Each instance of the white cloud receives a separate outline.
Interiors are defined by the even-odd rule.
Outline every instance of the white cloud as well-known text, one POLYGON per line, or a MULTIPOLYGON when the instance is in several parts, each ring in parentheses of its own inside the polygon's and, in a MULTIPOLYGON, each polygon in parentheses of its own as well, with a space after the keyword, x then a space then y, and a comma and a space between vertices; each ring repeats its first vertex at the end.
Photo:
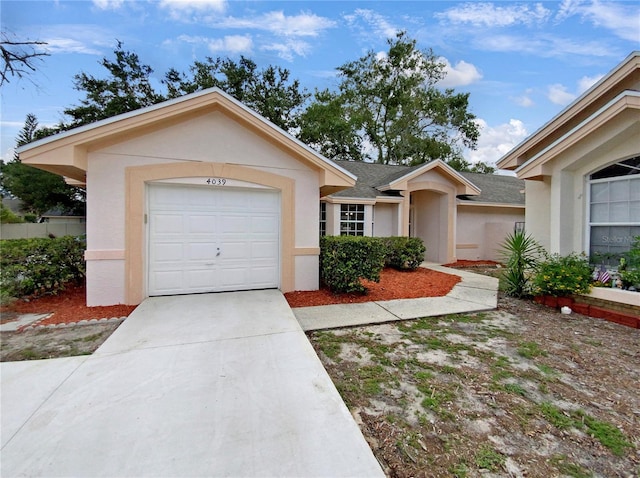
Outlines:
POLYGON ((46 38, 46 48, 49 53, 75 53, 95 55, 101 55, 101 51, 88 45, 81 41, 69 38, 46 38))
POLYGON ((377 36, 385 39, 395 37, 399 29, 388 21, 385 17, 369 9, 356 9, 353 14, 344 15, 344 18, 350 26, 358 26, 358 23, 361 19, 367 26, 366 31, 370 33, 372 31, 377 36))
POLYGON ((499 5, 483 2, 473 3, 469 2, 449 9, 441 13, 436 14, 436 17, 454 24, 469 24, 480 27, 504 27, 516 25, 527 25, 546 22, 552 13, 540 3, 531 6, 526 4, 514 5, 515 4, 499 5))
POLYGON ((116 35, 110 30, 99 25, 91 24, 57 24, 46 28, 41 32, 41 40, 47 43, 45 47, 49 53, 63 54, 68 53, 76 53, 94 55, 102 55, 105 48, 110 48, 114 47, 116 35))
POLYGON ((476 121, 480 129, 480 136, 478 140, 478 146, 476 150, 467 150, 465 153, 465 159, 471 163, 483 162, 495 166, 495 162, 510 151, 527 137, 528 133, 522 121, 515 119, 510 119, 509 123, 504 123, 493 127, 489 126, 484 120, 478 118, 476 121))
POLYGON ((592 57, 596 56, 603 57, 610 57, 612 53, 611 48, 605 43, 601 41, 580 41, 557 37, 549 35, 536 37, 509 35, 493 35, 481 37, 474 42, 475 47, 484 50, 502 52, 515 52, 524 53, 547 58, 552 57, 561 57, 571 55, 578 55, 592 57))
POLYGON ((576 94, 567 91, 567 87, 561 84, 553 84, 548 87, 547 96, 552 103, 564 106, 572 102, 577 96, 576 94))
POLYGON ((588 90, 592 86, 600 80, 605 75, 601 74, 593 77, 583 76, 578 82, 578 93, 580 94, 588 90))
POLYGON ((574 15, 580 16, 584 20, 590 21, 593 25, 607 29, 620 38, 635 42, 640 42, 640 10, 635 2, 603 2, 596 0, 589 1, 577 0, 564 0, 556 17, 558 21, 574 15))
POLYGON ((462 60, 455 64, 455 66, 450 64, 450 63, 446 58, 442 57, 438 60, 446 65, 445 66, 444 70, 446 74, 445 78, 438 83, 440 86, 447 87, 454 87, 468 85, 482 79, 483 75, 475 66, 462 60))
POLYGON ((92 4, 101 10, 116 10, 122 7, 124 3, 124 0, 93 0, 92 4))
POLYGON ((211 26, 223 28, 246 29, 264 30, 280 36, 289 37, 316 37, 325 30, 335 27, 336 23, 328 18, 319 16, 312 13, 302 13, 298 15, 288 16, 281 11, 272 11, 259 16, 253 17, 238 18, 234 17, 227 17, 213 21, 211 26))
POLYGON ((547 93, 547 97, 552 103, 564 106, 570 103, 600 80, 605 75, 597 75, 592 77, 585 76, 578 80, 576 87, 576 91, 574 92, 569 91, 569 88, 561 84, 553 84, 548 86, 547 93))
POLYGON ((534 102, 531 98, 528 92, 522 95, 514 98, 513 97, 513 101, 518 105, 522 107, 528 108, 529 107, 534 106, 534 102))
POLYGON ((232 54, 251 53, 253 46, 253 41, 250 35, 231 35, 220 38, 212 38, 200 36, 180 35, 177 40, 185 43, 205 45, 212 53, 226 52, 232 54))
POLYGON ((293 61, 295 55, 305 57, 311 49, 311 46, 306 42, 299 40, 290 40, 284 43, 280 43, 276 42, 263 45, 259 49, 266 51, 275 51, 279 57, 287 61, 293 61))
POLYGON ((161 0, 159 4, 160 8, 168 10, 172 19, 185 22, 197 20, 197 16, 213 13, 222 13, 226 10, 227 4, 227 0, 161 0))

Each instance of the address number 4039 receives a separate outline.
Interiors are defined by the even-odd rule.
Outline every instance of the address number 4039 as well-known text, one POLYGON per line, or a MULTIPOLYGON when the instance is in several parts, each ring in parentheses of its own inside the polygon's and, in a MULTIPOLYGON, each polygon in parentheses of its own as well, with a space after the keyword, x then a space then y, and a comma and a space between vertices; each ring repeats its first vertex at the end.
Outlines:
POLYGON ((226 184, 227 180, 223 178, 209 178, 206 180, 206 184, 214 186, 223 186, 226 184))

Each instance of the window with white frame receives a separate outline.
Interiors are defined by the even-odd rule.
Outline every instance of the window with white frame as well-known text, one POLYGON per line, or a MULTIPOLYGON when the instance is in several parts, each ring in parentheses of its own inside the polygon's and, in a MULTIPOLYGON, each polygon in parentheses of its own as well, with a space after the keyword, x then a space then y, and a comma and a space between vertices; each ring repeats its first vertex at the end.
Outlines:
POLYGON ((321 202, 320 205, 320 211, 319 230, 320 236, 325 236, 326 234, 326 213, 327 215, 326 208, 327 204, 325 202, 321 202))
POLYGON ((362 204, 341 204, 340 225, 340 235, 360 236, 364 236, 364 226, 365 206, 362 204))
POLYGON ((602 262, 616 265, 620 256, 629 250, 635 236, 640 236, 640 156, 638 156, 609 166, 591 175, 589 182, 589 227, 590 255, 592 262, 602 262))

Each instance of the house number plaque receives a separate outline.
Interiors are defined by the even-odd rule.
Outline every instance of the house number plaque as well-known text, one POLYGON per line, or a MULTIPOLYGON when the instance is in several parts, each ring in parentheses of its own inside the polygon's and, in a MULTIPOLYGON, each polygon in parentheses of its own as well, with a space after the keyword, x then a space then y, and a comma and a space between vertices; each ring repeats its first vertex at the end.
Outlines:
POLYGON ((209 178, 206 180, 206 184, 213 186, 223 186, 225 185, 227 180, 223 178, 209 178))

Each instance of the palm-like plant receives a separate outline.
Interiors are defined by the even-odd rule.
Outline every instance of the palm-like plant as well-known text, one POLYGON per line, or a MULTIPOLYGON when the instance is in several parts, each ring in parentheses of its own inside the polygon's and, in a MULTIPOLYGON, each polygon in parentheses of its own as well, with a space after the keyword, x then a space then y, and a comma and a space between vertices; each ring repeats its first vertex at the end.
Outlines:
POLYGON ((524 231, 515 231, 507 236, 501 246, 501 255, 506 265, 506 269, 502 277, 504 282, 505 293, 510 296, 520 298, 529 294, 529 279, 537 269, 540 260, 544 255, 545 251, 531 235, 527 235, 524 231))

